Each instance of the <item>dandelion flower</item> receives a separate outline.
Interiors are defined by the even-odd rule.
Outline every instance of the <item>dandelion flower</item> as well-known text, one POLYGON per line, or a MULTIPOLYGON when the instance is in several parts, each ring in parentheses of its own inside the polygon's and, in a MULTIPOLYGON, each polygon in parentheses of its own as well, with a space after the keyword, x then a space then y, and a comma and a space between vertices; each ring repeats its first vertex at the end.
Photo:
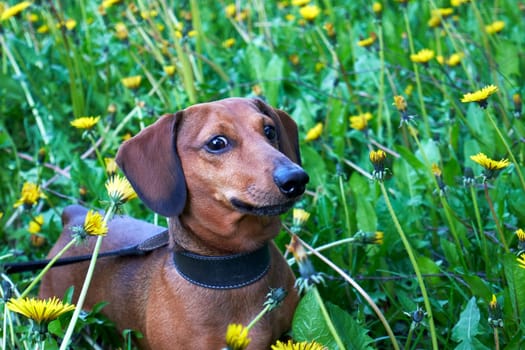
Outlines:
POLYGON ((226 17, 230 18, 234 17, 234 16, 236 13, 237 12, 236 5, 232 3, 232 4, 227 5, 224 10, 225 10, 226 17))
POLYGON ((525 231, 522 229, 520 228, 516 230, 515 233, 517 237, 520 242, 525 242, 525 231))
POLYGON ((114 158, 106 157, 105 159, 104 157, 105 168, 107 173, 110 177, 114 175, 117 171, 118 170, 118 166, 114 158))
POLYGON ((310 213, 303 209, 299 208, 294 208, 293 211, 293 225, 296 226, 301 226, 309 219, 310 215, 310 213))
POLYGON ((372 175, 374 178, 380 181, 383 181, 387 173, 385 166, 386 157, 386 153, 383 150, 379 149, 375 151, 373 149, 369 154, 369 158, 374 168, 372 175))
POLYGON ((451 55, 445 62, 447 65, 452 67, 456 66, 460 63, 464 56, 464 54, 462 53, 455 53, 451 55))
POLYGON ((487 101, 488 97, 498 91, 498 87, 494 85, 488 85, 481 89, 472 93, 466 93, 461 100, 461 102, 465 103, 474 102, 478 103, 481 108, 486 108, 487 106, 487 101))
POLYGON ((407 105, 407 103, 404 97, 399 95, 395 95, 397 96, 394 96, 394 101, 393 105, 395 106, 398 111, 402 112, 406 111, 407 105))
POLYGON ((510 162, 506 159, 502 159, 498 161, 491 159, 481 152, 477 154, 470 157, 473 161, 482 166, 485 170, 484 175, 486 179, 490 179, 496 176, 499 171, 509 166, 510 162))
POLYGON ((89 235, 96 236, 106 235, 108 231, 107 225, 104 221, 103 216, 98 212, 91 210, 90 209, 86 215, 83 227, 84 232, 89 235))
POLYGON ((248 329, 241 324, 229 324, 227 328, 226 335, 226 344, 229 350, 242 350, 246 348, 252 340, 248 336, 248 329))
POLYGON ((517 118, 521 117, 522 109, 522 99, 520 94, 518 93, 514 93, 516 94, 513 94, 512 98, 514 106, 514 116, 517 118))
POLYGON ((33 4, 29 1, 23 1, 5 9, 3 10, 5 11, 1 12, 0 18, 0 22, 8 19, 17 15, 27 8, 33 4))
POLYGON ((350 127, 357 130, 362 131, 366 129, 368 125, 368 121, 372 119, 372 114, 368 112, 358 115, 349 117, 350 125, 350 127))
POLYGON ((119 22, 115 24, 115 35, 119 40, 123 41, 127 40, 129 35, 126 25, 122 22, 119 22))
POLYGON ((504 28, 506 23, 500 20, 499 20, 485 26, 485 29, 486 33, 491 35, 494 34, 501 32, 504 28))
POLYGON ((357 44, 358 46, 363 47, 368 47, 372 46, 375 42, 377 38, 377 36, 375 33, 371 33, 369 37, 358 41, 357 44))
POLYGON ((507 159, 503 159, 498 161, 493 160, 489 158, 483 153, 479 153, 470 157, 473 161, 477 163, 483 167, 487 170, 501 170, 509 166, 511 164, 510 163, 507 159))
POLYGON ((299 6, 297 7, 303 6, 309 3, 311 1, 309 0, 292 0, 292 2, 291 2, 293 6, 299 6))
POLYGON ((29 209, 35 204, 37 203, 40 198, 45 198, 45 196, 38 185, 30 182, 25 182, 22 188, 21 192, 21 196, 19 200, 15 202, 14 207, 16 208, 23 205, 25 209, 29 209))
POLYGON ((142 76, 138 75, 136 76, 132 76, 124 78, 121 79, 122 84, 127 88, 132 90, 137 89, 140 85, 141 84, 142 76))
POLYGON ((225 48, 230 48, 234 46, 236 42, 237 41, 233 38, 228 38, 230 39, 227 39, 222 42, 222 46, 225 48))
POLYGON ((176 67, 173 65, 168 65, 163 67, 164 73, 168 76, 173 76, 176 70, 176 67))
POLYGON ((15 299, 11 298, 6 304, 9 310, 19 313, 33 320, 38 324, 47 323, 57 318, 64 313, 74 310, 75 306, 61 301, 55 297, 47 300, 32 298, 15 299))
POLYGON ((305 141, 312 141, 318 139, 321 135, 323 131, 323 124, 319 122, 312 128, 307 132, 305 137, 305 141))
POLYGON ((525 254, 520 254, 520 255, 517 259, 518 264, 521 268, 525 269, 525 254))
POLYGON ((380 16, 382 12, 383 8, 382 4, 379 2, 374 2, 372 6, 372 10, 376 16, 380 16))
POLYGON ((78 129, 81 129, 88 130, 92 128, 97 124, 100 119, 100 116, 95 117, 91 116, 84 116, 86 117, 81 117, 77 118, 70 122, 70 124, 74 127, 78 129))
POLYGON ((118 175, 114 175, 109 178, 105 185, 110 200, 116 204, 122 204, 128 201, 137 197, 136 193, 129 182, 126 178, 118 175))
POLYGON ((319 7, 315 5, 307 5, 302 7, 301 7, 299 11, 300 15, 306 20, 308 21, 312 21, 319 15, 321 11, 319 7))
POLYGON ((42 226, 44 222, 44 217, 41 215, 39 215, 35 217, 29 222, 28 228, 28 232, 32 234, 36 234, 36 233, 40 232, 42 226))
POLYGON ((104 0, 101 6, 104 8, 109 8, 116 4, 117 4, 122 0, 104 0))
POLYGON ((422 49, 422 50, 415 54, 411 54, 410 57, 411 61, 417 63, 421 63, 425 64, 435 57, 435 54, 433 50, 426 49, 422 49))
POLYGON ((271 346, 271 350, 327 350, 328 348, 314 341, 309 342, 305 341, 301 342, 294 342, 290 340, 289 339, 287 343, 282 342, 278 340, 277 343, 271 346))

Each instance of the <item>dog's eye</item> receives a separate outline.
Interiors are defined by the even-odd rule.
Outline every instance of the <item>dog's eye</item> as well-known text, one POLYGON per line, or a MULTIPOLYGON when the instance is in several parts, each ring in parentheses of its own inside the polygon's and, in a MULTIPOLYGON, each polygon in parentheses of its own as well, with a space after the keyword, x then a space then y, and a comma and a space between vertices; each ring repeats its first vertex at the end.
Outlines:
POLYGON ((265 127, 264 125, 264 133, 267 138, 271 141, 275 141, 277 138, 277 134, 274 126, 270 125, 266 125, 265 127))
POLYGON ((229 140, 224 136, 216 136, 209 140, 206 144, 206 148, 209 152, 214 153, 219 153, 224 150, 229 146, 229 140))

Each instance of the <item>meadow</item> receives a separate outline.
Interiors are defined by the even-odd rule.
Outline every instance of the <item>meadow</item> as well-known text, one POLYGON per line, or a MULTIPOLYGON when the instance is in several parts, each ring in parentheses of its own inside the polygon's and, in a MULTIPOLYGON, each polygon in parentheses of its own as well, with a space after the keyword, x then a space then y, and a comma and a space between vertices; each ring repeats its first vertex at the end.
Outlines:
MULTIPOLYGON (((3 264, 43 259, 61 232, 60 211, 72 202, 109 212, 95 223, 103 226, 115 210, 164 226, 166 222, 135 199, 108 194, 108 179, 115 176, 113 158, 119 145, 165 113, 173 113, 194 104, 231 96, 258 97, 290 114, 298 125, 303 166, 311 177, 305 194, 294 210, 283 216, 283 228, 276 241, 296 273, 302 296, 291 332, 295 342, 309 342, 307 349, 494 349, 521 349, 525 347, 525 152, 522 96, 525 92, 525 2, 513 0, 383 0, 378 2, 318 0, 262 1, 84 0, 70 1, 0 2, 0 266, 1 278, 0 349, 65 349, 70 342, 75 349, 132 348, 133 329, 120 334, 102 314, 104 304, 88 312, 71 307, 71 293, 56 301, 37 301, 38 271, 7 275, 3 264), (23 308, 32 305, 43 314, 35 315, 23 308)), ((231 349, 244 349, 245 342, 228 342, 231 349)), ((275 349, 293 349, 282 344, 275 349)))

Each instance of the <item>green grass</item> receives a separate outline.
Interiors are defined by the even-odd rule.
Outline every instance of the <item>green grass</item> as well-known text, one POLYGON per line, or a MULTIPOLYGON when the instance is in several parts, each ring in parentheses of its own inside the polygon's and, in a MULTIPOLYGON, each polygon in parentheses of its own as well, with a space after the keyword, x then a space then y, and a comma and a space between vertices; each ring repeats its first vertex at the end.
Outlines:
MULTIPOLYGON (((310 22, 302 19, 299 7, 285 2, 241 1, 236 15, 226 16, 226 2, 153 0, 136 2, 135 7, 122 3, 103 9, 99 1, 37 3, 0 23, 0 264, 43 258, 61 231, 60 214, 66 205, 80 201, 90 208, 104 208, 106 175, 103 159, 113 156, 126 135, 134 135, 161 115, 198 103, 231 96, 258 96, 290 114, 299 125, 303 165, 311 177, 307 193, 298 205, 311 215, 301 226, 293 225, 292 213, 283 216, 284 228, 276 240, 283 251, 296 231, 311 254, 308 258, 325 282, 307 288, 293 324, 295 340, 315 340, 331 348, 519 349, 525 346, 525 272, 515 260, 524 246, 514 232, 525 227, 524 130, 521 97, 525 94, 524 6, 513 0, 471 1, 460 5, 434 29, 427 25, 435 9, 452 7, 449 1, 384 1, 381 15, 372 12, 372 2, 311 0, 322 12, 310 22), (40 185, 45 196, 29 210, 14 206, 26 181, 40 185), (461 103, 463 96, 491 84, 498 87, 484 110, 476 103, 461 103), (458 52, 462 59, 454 67, 433 58, 427 63, 414 63, 409 56, 425 48, 446 59, 458 52), (509 165, 492 176, 470 157, 481 152, 494 160, 509 159, 509 165), (386 152, 384 179, 375 180, 369 152, 380 148, 386 152), (95 128, 87 133, 70 126, 70 121, 81 116, 101 116, 95 128), (372 116, 364 130, 351 129, 349 117, 369 112, 372 116), (143 80, 137 89, 126 89, 120 79, 139 74, 143 80), (499 20, 506 24, 500 32, 489 35, 484 26, 499 20), (40 214, 44 219, 38 234, 28 232, 30 222, 40 214), (408 104, 403 114, 395 108, 393 96, 403 96, 408 104), (305 140, 307 132, 320 122, 323 130, 314 140, 305 140), (362 243, 378 231, 384 232, 383 244, 362 243), (127 39, 116 37, 115 25, 121 22, 127 27, 127 39), (376 35, 371 47, 358 46, 359 40, 376 35), (173 76, 165 72, 165 66, 176 66, 173 76), (74 19, 74 29, 61 24, 74 19), (491 327, 501 318, 503 327, 491 327), (489 306, 494 294, 498 305, 489 306)), ((59 347, 71 317, 68 313, 50 324, 47 335, 36 337, 27 318, 10 312, 0 302, 2 347, 30 349, 44 341, 47 350, 59 347)), ((92 348, 95 341, 110 347, 115 330, 99 311, 103 306, 80 318, 74 331, 76 348, 92 348), (82 325, 90 325, 91 333, 81 332, 82 325)), ((37 274, 2 275, 2 297, 23 292, 37 274)), ((127 214, 153 222, 164 223, 135 199, 123 207, 127 214)), ((120 346, 130 347, 131 332, 125 332, 120 346)), ((8 5, 0 2, 0 15, 8 5)))

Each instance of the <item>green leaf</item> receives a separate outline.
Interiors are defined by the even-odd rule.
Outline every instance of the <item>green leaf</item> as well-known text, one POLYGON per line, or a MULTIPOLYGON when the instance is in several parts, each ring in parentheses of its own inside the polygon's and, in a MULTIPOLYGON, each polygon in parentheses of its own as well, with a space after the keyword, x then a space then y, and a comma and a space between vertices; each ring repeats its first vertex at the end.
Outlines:
POLYGON ((519 314, 525 310, 525 269, 521 268, 516 261, 516 256, 509 253, 504 256, 503 261, 503 265, 505 274, 509 288, 510 300, 512 304, 515 314, 519 314))
POLYGON ((373 349, 369 346, 374 340, 367 334, 368 330, 362 327, 356 320, 356 319, 339 307, 331 303, 327 303, 326 306, 335 327, 343 342, 347 349, 361 349, 359 350, 373 349))
POLYGON ((486 349, 475 337, 479 332, 480 311, 476 303, 476 298, 472 297, 462 312, 459 320, 454 327, 452 331, 452 339, 460 343, 455 349, 486 349))
POLYGON ((292 330, 293 336, 296 341, 315 341, 331 349, 335 349, 336 347, 335 341, 328 327, 316 298, 314 290, 310 289, 302 298, 296 310, 292 325, 292 330))

